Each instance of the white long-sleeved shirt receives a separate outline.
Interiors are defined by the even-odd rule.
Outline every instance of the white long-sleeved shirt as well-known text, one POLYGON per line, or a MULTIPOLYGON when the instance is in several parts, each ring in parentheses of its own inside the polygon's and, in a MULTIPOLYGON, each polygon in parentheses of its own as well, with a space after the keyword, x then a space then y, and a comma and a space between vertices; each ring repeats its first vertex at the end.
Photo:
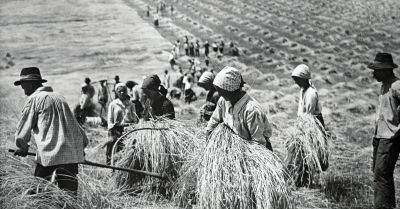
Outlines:
POLYGON ((314 87, 310 86, 306 90, 302 89, 300 91, 299 97, 298 112, 298 116, 302 114, 320 115, 322 109, 320 103, 319 105, 319 101, 317 91, 314 87))
POLYGON ((107 116, 108 128, 109 130, 116 126, 128 123, 138 123, 139 119, 136 113, 135 105, 132 101, 128 100, 127 100, 123 102, 119 99, 115 99, 110 103, 108 111, 108 118, 107 116))
POLYGON ((259 103, 252 98, 246 93, 233 107, 230 102, 221 97, 220 98, 207 126, 206 131, 212 131, 216 127, 217 127, 219 123, 223 123, 229 127, 237 134, 243 138, 247 140, 252 140, 266 145, 266 141, 271 137, 272 131, 271 127, 269 123, 266 115, 263 111, 259 103))
POLYGON ((29 96, 25 104, 22 112, 22 116, 17 126, 17 130, 15 134, 15 141, 17 147, 26 151, 30 148, 28 144, 32 134, 37 146, 36 162, 44 166, 50 166, 64 164, 78 163, 84 161, 84 147, 88 145, 88 140, 84 131, 74 117, 65 99, 60 94, 54 93, 51 87, 39 87, 33 94, 29 96))

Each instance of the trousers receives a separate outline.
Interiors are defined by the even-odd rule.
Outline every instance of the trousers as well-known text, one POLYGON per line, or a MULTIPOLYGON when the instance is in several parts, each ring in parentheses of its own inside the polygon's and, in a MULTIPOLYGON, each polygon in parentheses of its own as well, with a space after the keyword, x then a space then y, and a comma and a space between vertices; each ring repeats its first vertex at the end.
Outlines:
POLYGON ((76 196, 77 196, 78 185, 78 181, 76 177, 78 173, 78 164, 63 164, 51 166, 47 166, 45 167, 40 164, 37 164, 35 169, 34 176, 42 178, 48 180, 50 180, 54 171, 56 172, 56 181, 58 185, 59 188, 71 193, 76 196))
POLYGON ((391 139, 373 138, 373 156, 372 169, 374 173, 374 209, 382 209, 393 208, 396 206, 395 199, 395 192, 394 179, 393 175, 396 162, 399 156, 400 148, 400 141, 397 139, 391 139))

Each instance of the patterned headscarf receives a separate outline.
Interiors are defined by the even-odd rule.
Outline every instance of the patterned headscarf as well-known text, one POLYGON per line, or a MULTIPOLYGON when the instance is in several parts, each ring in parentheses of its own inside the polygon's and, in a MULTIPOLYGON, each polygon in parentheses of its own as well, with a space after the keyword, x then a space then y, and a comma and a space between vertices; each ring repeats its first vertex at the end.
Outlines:
POLYGON ((216 76, 212 73, 208 71, 207 71, 203 73, 199 79, 198 83, 211 84, 212 84, 215 77, 216 76))
POLYGON ((239 71, 235 68, 228 66, 226 66, 217 74, 213 82, 214 85, 220 88, 231 92, 240 89, 242 82, 242 77, 239 71))
POLYGON ((304 64, 301 64, 299 65, 293 70, 292 75, 293 76, 305 79, 311 79, 311 74, 308 66, 304 64))

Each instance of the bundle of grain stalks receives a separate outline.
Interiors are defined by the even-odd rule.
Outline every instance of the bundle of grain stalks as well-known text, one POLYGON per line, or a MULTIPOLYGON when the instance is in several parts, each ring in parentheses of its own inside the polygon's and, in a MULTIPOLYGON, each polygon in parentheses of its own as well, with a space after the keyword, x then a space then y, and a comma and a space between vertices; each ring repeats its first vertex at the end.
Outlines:
POLYGON ((290 191, 286 183, 287 175, 284 170, 284 167, 280 159, 263 145, 244 140, 221 123, 213 132, 203 147, 199 147, 190 157, 181 170, 181 176, 177 181, 175 185, 175 193, 174 200, 183 206, 194 204, 200 208, 278 208, 293 208, 290 191))
POLYGON ((170 195, 172 181, 176 180, 183 162, 199 143, 196 139, 193 127, 188 124, 174 120, 161 119, 156 121, 144 121, 136 125, 133 130, 122 139, 124 143, 124 148, 114 156, 116 161, 115 165, 119 167, 137 169, 151 172, 161 174, 167 177, 171 181, 167 181, 142 175, 124 172, 116 172, 113 176, 117 186, 122 187, 136 189, 140 190, 140 196, 155 193, 157 194, 170 195))
POLYGON ((305 114, 298 117, 295 127, 289 129, 289 136, 286 144, 288 152, 286 159, 287 167, 291 176, 293 179, 296 186, 309 186, 319 184, 321 181, 321 172, 328 168, 329 147, 326 133, 324 128, 320 122, 313 115, 305 114))

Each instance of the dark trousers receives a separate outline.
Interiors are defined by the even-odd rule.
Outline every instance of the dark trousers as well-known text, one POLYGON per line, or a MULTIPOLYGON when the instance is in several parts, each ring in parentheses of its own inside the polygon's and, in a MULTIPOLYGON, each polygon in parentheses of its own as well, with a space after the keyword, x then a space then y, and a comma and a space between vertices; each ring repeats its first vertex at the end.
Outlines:
MULTIPOLYGON (((110 130, 109 131, 108 135, 112 138, 112 141, 108 143, 107 142, 106 153, 106 163, 107 165, 111 165, 111 161, 112 149, 115 144, 120 137, 122 136, 124 129, 122 126, 117 126, 110 130)), ((120 142, 119 140, 116 150, 117 152, 123 149, 123 144, 122 139, 120 142)))
POLYGON ((78 181, 76 177, 78 173, 78 164, 65 164, 50 166, 45 167, 40 164, 37 164, 35 169, 34 176, 42 178, 48 180, 50 180, 54 171, 56 172, 56 181, 58 185, 59 188, 71 193, 76 196, 77 195, 78 185, 78 181))
POLYGON ((395 203, 395 194, 394 179, 393 175, 396 162, 399 156, 400 148, 400 143, 399 139, 385 139, 373 138, 373 160, 372 169, 374 173, 374 208, 379 209, 394 208, 396 204, 395 203))

